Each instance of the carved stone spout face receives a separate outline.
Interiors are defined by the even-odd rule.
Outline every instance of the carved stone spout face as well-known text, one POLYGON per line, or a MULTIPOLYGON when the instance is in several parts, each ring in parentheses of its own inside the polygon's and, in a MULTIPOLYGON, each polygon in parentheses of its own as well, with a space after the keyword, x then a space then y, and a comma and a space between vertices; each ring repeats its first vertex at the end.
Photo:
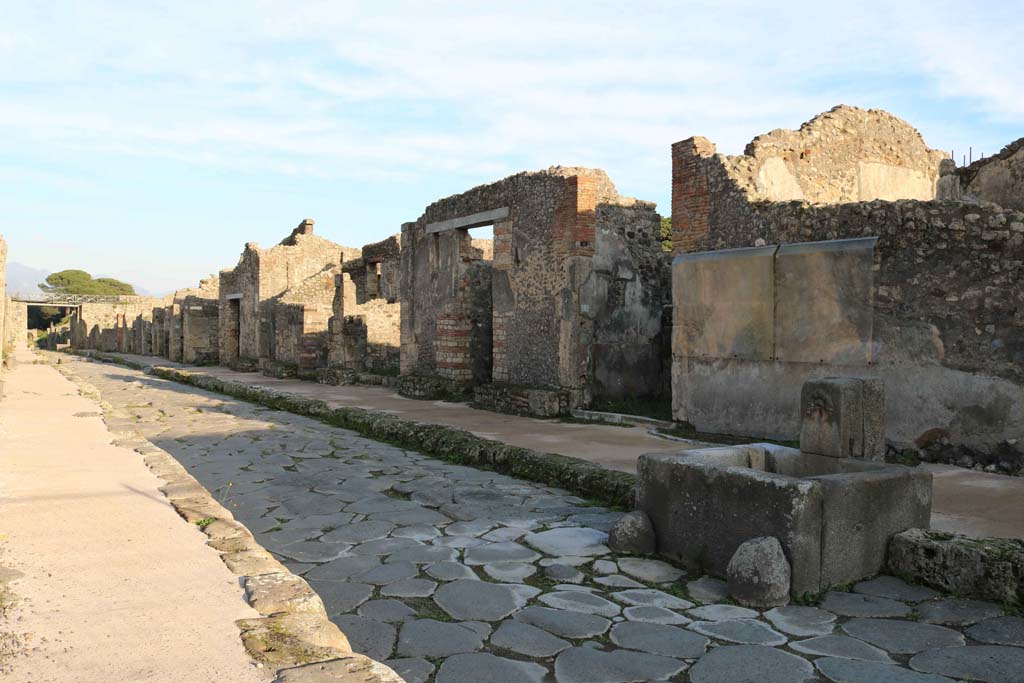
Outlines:
POLYGON ((804 414, 806 418, 813 420, 819 423, 825 422, 829 423, 833 422, 835 413, 833 402, 830 396, 823 392, 815 390, 809 398, 805 405, 805 409, 804 414))

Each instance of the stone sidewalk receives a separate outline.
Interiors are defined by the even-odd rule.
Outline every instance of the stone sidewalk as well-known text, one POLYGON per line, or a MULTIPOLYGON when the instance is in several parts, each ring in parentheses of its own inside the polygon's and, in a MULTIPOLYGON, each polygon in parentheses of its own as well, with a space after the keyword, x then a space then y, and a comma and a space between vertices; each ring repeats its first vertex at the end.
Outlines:
POLYGON ((78 395, 77 387, 46 364, 33 364, 34 354, 21 350, 15 370, 5 374, 6 394, 0 402, 0 539, 5 567, 21 575, 7 586, 16 601, 0 631, 11 631, 20 648, 7 662, 0 661, 0 679, 21 683, 105 683, 109 681, 204 683, 257 683, 269 680, 269 672, 257 668, 244 649, 234 620, 260 616, 246 604, 242 589, 197 528, 181 520, 158 489, 161 484, 133 451, 115 446, 95 403, 78 395))
POLYGON ((794 683, 802 681, 944 683, 957 679, 1015 682, 1024 668, 1024 620, 1004 613, 1000 605, 951 599, 887 576, 860 583, 850 592, 830 592, 816 605, 798 605, 762 612, 728 604, 721 581, 689 575, 661 561, 612 553, 605 544, 607 530, 621 514, 545 485, 452 464, 377 442, 311 419, 250 404, 120 367, 64 357, 70 371, 97 388, 113 407, 107 420, 138 432, 175 457, 294 572, 308 579, 356 650, 390 665, 410 683, 622 683, 663 680, 699 683, 794 683))
MULTIPOLYGON (((626 427, 591 424, 568 423, 507 415, 476 409, 464 404, 407 399, 388 389, 363 386, 333 386, 298 380, 283 380, 217 367, 190 366, 151 356, 115 354, 143 366, 156 365, 187 369, 227 380, 298 396, 323 400, 331 407, 357 407, 390 412, 402 418, 427 423, 441 424, 467 430, 479 436, 514 445, 581 458, 615 470, 635 473, 636 459, 643 453, 685 450, 688 445, 654 436, 643 426, 626 427)), ((979 537, 1024 538, 1024 477, 1012 477, 935 464, 921 465, 934 473, 933 529, 979 537)))

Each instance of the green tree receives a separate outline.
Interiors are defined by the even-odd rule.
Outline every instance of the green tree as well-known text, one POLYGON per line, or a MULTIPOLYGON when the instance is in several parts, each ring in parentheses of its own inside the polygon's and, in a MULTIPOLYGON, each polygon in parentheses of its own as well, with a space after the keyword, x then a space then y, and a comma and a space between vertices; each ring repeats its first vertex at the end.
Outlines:
POLYGON ((53 273, 47 277, 45 282, 38 285, 44 292, 55 294, 136 295, 134 286, 112 278, 101 278, 93 279, 90 274, 82 270, 69 269, 53 273))
POLYGON ((671 216, 661 217, 660 230, 660 237, 663 251, 667 252, 671 252, 672 248, 672 223, 671 216))

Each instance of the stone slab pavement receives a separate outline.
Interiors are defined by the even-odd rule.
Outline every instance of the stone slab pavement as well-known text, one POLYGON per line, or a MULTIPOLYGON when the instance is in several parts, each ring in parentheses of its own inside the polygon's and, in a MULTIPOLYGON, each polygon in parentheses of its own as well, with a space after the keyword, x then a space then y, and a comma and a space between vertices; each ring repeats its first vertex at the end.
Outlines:
POLYGON ((107 683, 113 681, 199 683, 258 683, 269 679, 269 673, 256 667, 244 649, 234 620, 260 616, 245 601, 243 591, 214 550, 205 545, 206 537, 176 514, 158 488, 161 484, 134 451, 114 446, 95 402, 79 396, 76 387, 49 365, 32 364, 34 355, 23 349, 15 370, 5 374, 6 394, 0 402, 0 543, 3 565, 22 574, 8 586, 16 601, 0 631, 12 631, 20 645, 16 654, 0 664, 0 680, 22 683, 107 683))
MULTIPOLYGON (((190 366, 151 356, 117 354, 138 363, 183 368, 235 382, 239 382, 300 396, 321 399, 332 407, 356 407, 385 411, 419 422, 443 424, 467 430, 479 436, 518 446, 585 459, 615 470, 635 473, 637 459, 642 453, 686 450, 687 445, 651 435, 645 426, 631 427, 570 423, 500 414, 457 403, 418 400, 401 397, 392 389, 362 386, 330 386, 307 381, 270 378, 257 373, 236 372, 227 368, 190 366)), ((932 529, 976 537, 1024 538, 1024 478, 968 470, 946 465, 923 465, 935 474, 932 529)))
POLYGON ((690 575, 663 561, 610 552, 606 532, 622 513, 589 504, 564 490, 441 461, 291 413, 276 411, 114 365, 64 357, 67 371, 97 389, 112 407, 105 418, 114 430, 133 430, 172 455, 296 574, 301 574, 324 600, 329 617, 345 632, 356 651, 386 663, 411 683, 633 683, 652 681, 704 683, 767 683, 901 681, 908 683, 946 683, 961 679, 1019 683, 1024 666, 1024 620, 991 603, 956 600, 888 576, 860 583, 849 592, 827 593, 819 603, 761 611, 728 605, 723 581, 690 575))

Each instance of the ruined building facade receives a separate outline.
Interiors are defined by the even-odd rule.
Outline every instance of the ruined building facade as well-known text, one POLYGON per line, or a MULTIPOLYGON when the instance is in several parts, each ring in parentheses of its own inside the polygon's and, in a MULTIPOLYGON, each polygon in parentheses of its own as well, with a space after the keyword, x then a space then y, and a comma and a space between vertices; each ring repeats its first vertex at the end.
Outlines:
POLYGON ((329 373, 325 375, 330 382, 355 373, 368 372, 386 376, 399 374, 399 362, 401 301, 402 297, 400 271, 401 253, 401 235, 395 235, 385 240, 364 246, 357 258, 347 260, 334 278, 334 295, 329 326, 329 373))
MULTIPOLYGON (((792 439, 799 415, 795 401, 801 381, 818 374, 877 375, 886 381, 888 436, 895 443, 925 447, 935 443, 997 452, 1024 434, 1024 212, 990 203, 935 199, 943 153, 928 149, 914 128, 885 112, 839 107, 810 121, 798 131, 777 131, 755 139, 742 157, 724 157, 704 138, 690 138, 673 145, 673 244, 677 254, 877 236, 877 243, 844 261, 827 253, 803 254, 803 277, 777 286, 765 305, 807 313, 832 333, 806 335, 798 347, 780 345, 781 336, 801 331, 777 319, 756 354, 741 342, 751 329, 709 329, 720 337, 714 345, 693 346, 693 330, 709 322, 701 317, 702 302, 720 309, 739 294, 723 270, 694 279, 694 262, 685 256, 677 260, 673 384, 673 416, 705 430, 792 439), (857 355, 821 348, 838 336, 856 341, 857 355)), ((789 252, 782 246, 752 271, 764 273, 765 282, 780 283, 780 259, 789 252)), ((1009 163, 1013 155, 990 164, 1009 163)))
POLYGON ((247 243, 236 267, 220 272, 219 307, 219 357, 221 364, 242 369, 263 369, 274 374, 293 374, 300 367, 315 366, 326 360, 327 326, 333 298, 333 277, 345 259, 357 255, 356 250, 344 247, 313 234, 313 219, 306 219, 299 224, 285 240, 270 249, 262 249, 255 243, 247 243))
POLYGON ((666 367, 662 341, 662 313, 667 301, 668 262, 658 239, 660 219, 653 204, 619 196, 605 172, 596 169, 557 167, 534 173, 522 173, 430 204, 417 222, 402 225, 402 271, 401 360, 404 393, 427 396, 441 387, 470 388, 479 404, 504 411, 554 416, 591 403, 594 396, 655 395, 666 367), (493 259, 474 245, 469 229, 493 225, 493 259))

